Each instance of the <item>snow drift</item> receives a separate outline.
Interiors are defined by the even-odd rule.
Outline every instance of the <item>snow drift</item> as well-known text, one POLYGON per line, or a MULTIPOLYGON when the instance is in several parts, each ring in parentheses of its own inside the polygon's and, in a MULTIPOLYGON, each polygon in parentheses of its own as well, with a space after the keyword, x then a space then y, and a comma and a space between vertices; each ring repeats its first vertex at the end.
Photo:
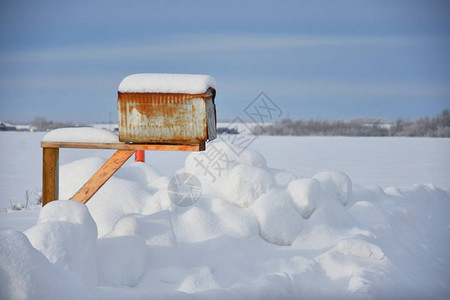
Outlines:
MULTIPOLYGON (((266 159, 254 150, 233 151, 225 144, 217 142, 209 145, 207 153, 193 153, 189 155, 182 170, 198 177, 202 185, 201 199, 190 207, 178 207, 170 201, 167 189, 169 179, 147 164, 137 163, 122 168, 86 205, 70 201, 55 201, 41 209, 38 224, 25 232, 2 231, 0 258, 1 265, 0 298, 34 298, 59 299, 64 291, 76 299, 139 299, 143 298, 176 299, 194 298, 203 299, 267 299, 330 298, 442 298, 450 294, 450 240, 448 214, 450 210, 450 192, 431 185, 420 185, 404 188, 363 187, 354 185, 346 174, 335 171, 320 172, 311 178, 297 178, 289 172, 268 167, 266 159), (205 158, 211 158, 217 151, 221 154, 222 168, 205 168, 205 158)), ((103 159, 87 158, 60 167, 60 197, 67 200, 102 165, 103 159)))

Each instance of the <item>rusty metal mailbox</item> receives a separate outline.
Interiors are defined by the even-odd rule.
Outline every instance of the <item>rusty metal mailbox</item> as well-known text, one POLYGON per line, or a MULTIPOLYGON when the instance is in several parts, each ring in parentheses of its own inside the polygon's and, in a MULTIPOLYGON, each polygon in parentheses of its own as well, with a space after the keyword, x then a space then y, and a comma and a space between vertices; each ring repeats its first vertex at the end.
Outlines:
POLYGON ((170 74, 134 74, 123 79, 119 86, 118 97, 119 137, 120 142, 178 144, 197 143, 203 143, 216 138, 215 80, 210 76, 206 75, 170 74))

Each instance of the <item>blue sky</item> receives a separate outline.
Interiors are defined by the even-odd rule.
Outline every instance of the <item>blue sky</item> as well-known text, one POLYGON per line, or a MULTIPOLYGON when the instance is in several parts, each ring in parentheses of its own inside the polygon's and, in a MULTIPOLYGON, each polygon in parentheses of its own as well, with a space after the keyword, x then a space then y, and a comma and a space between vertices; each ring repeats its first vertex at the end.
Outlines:
POLYGON ((219 118, 245 117, 244 108, 263 90, 291 119, 347 119, 366 117, 417 119, 426 115, 432 116, 450 106, 450 1, 226 1, 38 1, 3 1, 0 5, 0 120, 28 121, 39 115, 55 121, 94 122, 108 121, 110 113, 114 122, 117 118, 117 86, 125 76, 135 73, 187 73, 212 75, 217 81, 217 109, 219 118))

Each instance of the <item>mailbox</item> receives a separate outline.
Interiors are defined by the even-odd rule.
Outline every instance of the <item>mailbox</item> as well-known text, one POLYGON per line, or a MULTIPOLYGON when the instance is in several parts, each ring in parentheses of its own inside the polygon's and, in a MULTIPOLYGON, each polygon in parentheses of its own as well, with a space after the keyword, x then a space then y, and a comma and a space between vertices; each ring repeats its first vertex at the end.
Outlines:
POLYGON ((119 86, 118 95, 119 139, 122 142, 176 144, 203 143, 216 138, 215 80, 210 76, 206 75, 176 74, 134 74, 123 79, 119 86))

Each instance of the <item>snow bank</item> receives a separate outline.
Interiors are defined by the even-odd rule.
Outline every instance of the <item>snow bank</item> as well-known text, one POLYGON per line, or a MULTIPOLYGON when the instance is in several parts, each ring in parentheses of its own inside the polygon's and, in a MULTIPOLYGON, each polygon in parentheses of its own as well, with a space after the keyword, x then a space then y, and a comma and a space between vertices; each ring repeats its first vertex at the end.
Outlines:
MULTIPOLYGON (((0 282, 3 293, 9 293, 10 281, 25 282, 24 295, 43 292, 25 274, 17 262, 22 257, 32 256, 33 265, 42 265, 49 278, 71 276, 78 279, 66 284, 69 291, 81 286, 80 291, 95 299, 138 299, 147 298, 170 299, 232 299, 363 298, 444 298, 450 294, 450 242, 448 213, 450 209, 450 192, 431 185, 422 185, 400 188, 363 187, 354 184, 346 174, 334 171, 323 171, 310 178, 297 178, 289 172, 270 168, 262 154, 250 149, 231 149, 224 142, 209 143, 207 152, 189 154, 181 171, 198 176, 202 190, 201 198, 192 206, 180 207, 171 202, 167 190, 169 179, 147 164, 135 163, 125 167, 112 177, 85 206, 72 201, 55 201, 43 208, 37 225, 26 232, 26 237, 18 232, 2 241, 1 264, 9 279, 0 282), (12 259, 14 243, 25 249, 12 259)), ((60 196, 72 195, 101 163, 103 159, 89 158, 60 167, 60 196)), ((43 286, 49 286, 49 282, 38 282, 43 286)))
POLYGON ((215 89, 216 85, 215 81, 211 76, 205 75, 179 74, 143 74, 135 74, 125 77, 121 82, 119 86, 118 91, 122 93, 175 93, 198 94, 206 92, 209 87, 215 89))
POLYGON ((73 142, 96 143, 119 143, 118 135, 108 130, 104 129, 95 128, 89 127, 79 127, 75 128, 61 128, 53 130, 46 134, 42 139, 43 142, 73 142))

